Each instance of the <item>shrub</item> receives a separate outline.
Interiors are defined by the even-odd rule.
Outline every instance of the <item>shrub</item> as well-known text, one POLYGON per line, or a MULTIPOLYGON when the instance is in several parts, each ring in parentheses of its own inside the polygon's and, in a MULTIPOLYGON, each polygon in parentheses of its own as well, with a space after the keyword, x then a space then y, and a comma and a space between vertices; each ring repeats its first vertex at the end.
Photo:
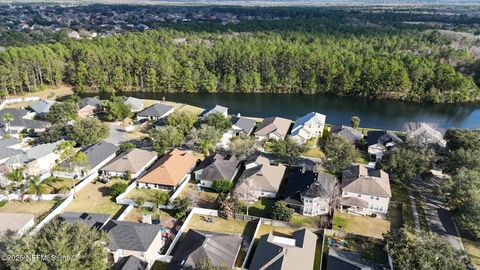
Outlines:
POLYGON ((213 182, 212 187, 215 192, 220 193, 229 193, 233 186, 233 182, 228 180, 217 180, 213 182))
POLYGON ((289 208, 284 201, 277 201, 274 205, 272 209, 272 216, 271 214, 272 219, 276 220, 285 221, 289 221, 294 212, 293 209, 289 208))
POLYGON ((114 199, 121 194, 125 192, 128 186, 126 183, 116 183, 112 185, 109 190, 109 195, 114 199))

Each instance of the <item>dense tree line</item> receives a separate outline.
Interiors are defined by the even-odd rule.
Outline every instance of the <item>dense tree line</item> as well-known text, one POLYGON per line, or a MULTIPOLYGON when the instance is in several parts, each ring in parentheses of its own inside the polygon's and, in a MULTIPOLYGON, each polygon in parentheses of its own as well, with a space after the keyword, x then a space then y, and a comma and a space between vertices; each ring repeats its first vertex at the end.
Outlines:
POLYGON ((323 94, 346 95, 437 102, 451 102, 475 100, 479 98, 479 90, 471 76, 464 75, 448 63, 466 60, 467 52, 445 48, 445 41, 431 38, 434 33, 424 34, 409 32, 392 33, 359 31, 362 34, 336 32, 332 33, 300 31, 284 31, 232 33, 189 33, 170 30, 157 30, 114 37, 34 46, 23 48, 10 48, 0 54, 0 87, 14 94, 20 91, 35 91, 45 86, 65 83, 73 85, 77 92, 90 91, 134 91, 175 92, 251 92, 323 94))

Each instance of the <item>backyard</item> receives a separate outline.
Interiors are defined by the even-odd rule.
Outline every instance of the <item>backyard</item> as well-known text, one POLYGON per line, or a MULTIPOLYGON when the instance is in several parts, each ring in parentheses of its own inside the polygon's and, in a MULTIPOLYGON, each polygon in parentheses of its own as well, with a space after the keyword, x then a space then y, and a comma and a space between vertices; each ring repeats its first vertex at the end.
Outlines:
POLYGON ((472 264, 478 269, 480 269, 480 243, 477 241, 473 241, 469 239, 465 238, 462 238, 462 242, 464 246, 466 252, 472 261, 472 264))
POLYGON ((135 200, 140 198, 144 200, 144 201, 148 201, 150 202, 154 201, 154 199, 155 195, 163 193, 168 193, 163 191, 154 189, 147 189, 139 188, 141 189, 135 188, 129 192, 126 196, 125 198, 127 198, 135 200))
POLYGON ((45 194, 56 194, 62 191, 67 191, 71 189, 74 183, 77 184, 80 182, 80 179, 74 179, 76 180, 71 179, 54 177, 51 177, 46 179, 47 182, 46 187, 45 194))
POLYGON ((173 228, 177 221, 177 220, 172 214, 172 213, 168 211, 160 210, 158 212, 150 210, 151 209, 145 208, 140 208, 134 207, 127 215, 124 219, 126 221, 138 222, 142 222, 144 213, 145 214, 147 214, 151 215, 152 219, 156 219, 159 218, 162 226, 163 227, 171 229, 173 228))
POLYGON ((205 208, 214 209, 216 208, 217 200, 219 194, 214 192, 208 191, 198 191, 196 188, 196 184, 195 184, 191 182, 187 184, 187 185, 181 192, 179 196, 180 197, 192 197, 192 196, 196 197, 197 203, 196 202, 197 207, 205 208))
POLYGON ((87 184, 84 188, 77 192, 75 199, 69 204, 65 211, 82 212, 98 213, 109 214, 114 216, 122 209, 122 205, 118 205, 112 198, 109 194, 110 187, 115 183, 124 182, 124 180, 117 179, 113 179, 106 184, 100 182, 92 183, 87 184))
POLYGON ((35 201, 27 201, 23 202, 19 201, 8 201, 4 206, 0 207, 0 212, 9 213, 20 213, 31 214, 35 216, 36 222, 38 222, 40 217, 44 216, 47 213, 55 207, 56 201, 35 201))
POLYGON ((344 213, 338 211, 334 213, 333 224, 333 229, 335 230, 342 231, 348 233, 366 236, 379 239, 383 239, 383 233, 390 231, 390 221, 384 219, 353 215, 344 213))
POLYGON ((411 202, 408 195, 408 187, 405 185, 396 181, 391 181, 390 186, 391 184, 392 198, 390 204, 389 213, 391 220, 393 228, 398 228, 404 225, 410 228, 414 228, 415 224, 413 216, 413 212, 411 202))
POLYGON ((249 215, 266 218, 270 218, 272 212, 272 208, 277 200, 266 198, 260 198, 260 199, 256 201, 253 205, 249 207, 249 215))
POLYGON ((315 137, 310 139, 305 143, 308 148, 308 150, 304 153, 303 154, 304 156, 318 158, 325 158, 325 154, 321 151, 320 146, 319 148, 317 137, 315 137))
POLYGON ((288 227, 283 227, 261 224, 257 233, 255 236, 256 239, 258 239, 263 235, 271 233, 274 235, 278 236, 291 237, 296 229, 288 227))

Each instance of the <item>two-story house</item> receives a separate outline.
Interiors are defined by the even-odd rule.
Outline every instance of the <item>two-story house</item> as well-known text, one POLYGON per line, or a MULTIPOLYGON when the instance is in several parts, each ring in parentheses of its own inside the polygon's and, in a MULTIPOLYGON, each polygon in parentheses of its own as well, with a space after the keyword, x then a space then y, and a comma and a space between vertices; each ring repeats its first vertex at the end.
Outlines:
POLYGON ((283 140, 288 133, 291 123, 291 121, 287 119, 279 117, 271 117, 269 118, 265 118, 259 125, 254 133, 256 139, 260 141, 265 140, 273 139, 274 140, 283 140))
POLYGON ((298 143, 302 144, 306 142, 310 139, 322 136, 325 124, 326 116, 322 114, 315 112, 311 112, 296 120, 291 133, 291 138, 298 143))
POLYGON ((366 166, 358 164, 359 165, 352 165, 343 172, 341 187, 342 191, 341 202, 341 210, 345 210, 351 212, 364 215, 369 215, 374 214, 384 216, 387 214, 391 193, 389 175, 385 172, 381 170, 369 170, 366 166))

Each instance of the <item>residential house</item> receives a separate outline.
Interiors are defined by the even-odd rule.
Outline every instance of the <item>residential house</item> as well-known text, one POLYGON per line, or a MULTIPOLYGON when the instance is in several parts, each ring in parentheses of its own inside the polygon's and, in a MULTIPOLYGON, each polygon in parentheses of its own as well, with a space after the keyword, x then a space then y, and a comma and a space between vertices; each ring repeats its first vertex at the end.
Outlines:
POLYGON ((301 229, 294 232, 292 237, 275 236, 274 234, 270 233, 261 236, 259 240, 249 268, 251 270, 260 270, 262 269, 277 270, 314 269, 314 264, 316 248, 317 235, 312 232, 308 229, 301 229))
POLYGON ((194 269, 199 264, 205 261, 207 261, 216 266, 222 266, 227 267, 230 269, 234 268, 235 261, 242 245, 242 236, 240 235, 227 234, 214 232, 190 229, 173 255, 172 259, 167 269, 169 270, 194 269))
POLYGON ((30 110, 32 110, 36 115, 37 116, 41 118, 45 118, 48 113, 49 113, 50 109, 56 102, 57 101, 51 100, 46 100, 43 99, 36 101, 29 105, 30 110))
POLYGON ((286 168, 283 164, 271 164, 270 160, 263 156, 259 155, 254 160, 246 162, 245 169, 233 191, 241 200, 256 200, 262 197, 272 198, 276 198, 284 176, 286 168))
POLYGON ((0 213, 0 239, 6 234, 12 232, 18 235, 22 235, 35 226, 35 216, 31 214, 15 213, 0 213))
POLYGON ((106 165, 100 169, 102 175, 112 177, 116 177, 127 178, 128 171, 131 174, 129 179, 135 179, 139 177, 148 168, 154 163, 158 156, 157 152, 144 150, 136 148, 133 148, 128 150, 112 160, 106 165))
POLYGON ((232 181, 237 174, 240 168, 240 162, 235 156, 216 153, 218 154, 211 155, 205 158, 197 167, 194 172, 195 178, 198 182, 198 186, 208 188, 212 187, 213 183, 218 180, 228 180, 232 181))
POLYGON ((174 112, 174 107, 158 103, 155 104, 149 107, 138 113, 136 117, 138 122, 139 121, 149 120, 153 120, 157 121, 165 118, 169 115, 174 112))
POLYGON ((164 244, 164 240, 161 231, 161 226, 157 225, 147 224, 135 222, 121 221, 115 220, 111 220, 101 228, 106 231, 110 239, 110 243, 108 248, 113 255, 114 262, 116 262, 123 257, 134 256, 146 262, 147 262, 150 267, 156 260, 160 250, 164 244))
POLYGON ((86 171, 86 175, 90 175, 97 172, 98 170, 110 161, 116 156, 116 152, 119 151, 119 147, 113 144, 109 143, 105 141, 101 141, 87 148, 84 152, 88 158, 87 163, 84 167, 85 171, 86 171))
POLYGON ((149 266, 148 263, 132 255, 124 257, 120 258, 119 259, 114 265, 113 264, 112 270, 147 270, 149 266))
POLYGON ((306 216, 314 216, 328 214, 329 212, 329 205, 331 198, 332 190, 338 182, 337 178, 333 175, 321 172, 317 173, 305 169, 301 167, 295 167, 290 169, 290 171, 286 181, 285 192, 283 195, 285 203, 299 213, 306 216))
POLYGON ((0 139, 0 150, 1 148, 0 155, 0 164, 2 164, 6 162, 10 157, 23 153, 20 142, 17 138, 12 137, 10 138, 0 139))
POLYGON ((293 140, 300 144, 306 143, 309 139, 314 138, 318 138, 316 137, 322 136, 325 124, 326 116, 322 114, 315 112, 311 112, 296 120, 294 125, 292 129, 291 136, 293 140))
POLYGON ((48 174, 55 165, 60 157, 60 153, 58 150, 58 146, 61 141, 53 143, 37 145, 13 156, 12 156, 5 161, 5 164, 11 169, 19 168, 24 166, 24 173, 27 175, 44 175, 48 174))
POLYGON ((33 118, 35 114, 23 109, 6 108, 1 110, 0 111, 0 129, 2 130, 2 134, 8 134, 12 133, 13 134, 18 133, 24 130, 32 131, 37 132, 43 132, 51 124, 44 121, 34 120, 33 118), (14 120, 10 122, 6 122, 3 118, 6 114, 10 114, 14 120))
POLYGON ((191 178, 190 174, 196 165, 198 159, 190 152, 173 149, 167 153, 154 164, 137 182, 137 187, 142 188, 149 188, 160 189, 170 191, 175 191, 180 188, 183 188, 191 178))
POLYGON ((446 148, 446 142, 443 138, 442 132, 434 128, 430 125, 426 123, 420 123, 407 133, 407 138, 414 140, 419 143, 422 144, 435 146, 441 148, 446 148))
POLYGON ((102 105, 101 101, 99 100, 100 99, 87 97, 88 98, 81 99, 78 103, 78 109, 77 113, 79 117, 91 117, 93 116, 101 109, 102 105))
POLYGON ((253 119, 237 116, 233 116, 231 119, 233 126, 232 124, 232 129, 235 136, 243 135, 247 135, 247 136, 251 134, 256 125, 256 121, 253 119))
POLYGON ((90 228, 100 229, 101 228, 110 220, 110 215, 106 214, 89 213, 83 212, 65 212, 61 214, 56 218, 60 221, 69 224, 73 224, 80 223, 84 224, 90 228))
POLYGON ((395 134, 395 133, 387 131, 367 131, 367 139, 368 151, 371 161, 374 162, 381 160, 386 151, 393 148, 398 144, 404 141, 395 134))
POLYGON ((381 170, 370 170, 364 165, 359 164, 349 166, 343 173, 341 187, 342 192, 341 201, 341 206, 342 210, 364 215, 369 215, 374 214, 384 216, 387 214, 391 193, 389 177, 387 173, 381 170))
POLYGON ((144 106, 144 100, 132 97, 125 97, 124 102, 128 105, 130 106, 132 112, 139 112, 143 110, 144 106))
POLYGON ((277 140, 283 140, 286 136, 288 132, 290 127, 291 121, 287 119, 279 117, 272 117, 268 118, 265 118, 259 125, 256 130, 254 134, 257 140, 266 140, 270 139, 277 140))
POLYGON ((329 250, 327 259, 327 264, 326 270, 367 270, 384 269, 388 269, 384 266, 376 265, 366 261, 361 258, 361 254, 354 252, 345 250, 341 250, 330 246, 329 250))
POLYGON ((228 108, 223 106, 217 105, 215 105, 215 107, 209 110, 202 114, 202 117, 205 117, 212 114, 218 114, 216 113, 223 115, 225 117, 229 116, 228 115, 228 108))
POLYGON ((363 135, 352 127, 341 125, 336 125, 332 127, 331 126, 330 133, 336 134, 342 137, 350 142, 354 144, 358 143, 363 137, 363 135))

